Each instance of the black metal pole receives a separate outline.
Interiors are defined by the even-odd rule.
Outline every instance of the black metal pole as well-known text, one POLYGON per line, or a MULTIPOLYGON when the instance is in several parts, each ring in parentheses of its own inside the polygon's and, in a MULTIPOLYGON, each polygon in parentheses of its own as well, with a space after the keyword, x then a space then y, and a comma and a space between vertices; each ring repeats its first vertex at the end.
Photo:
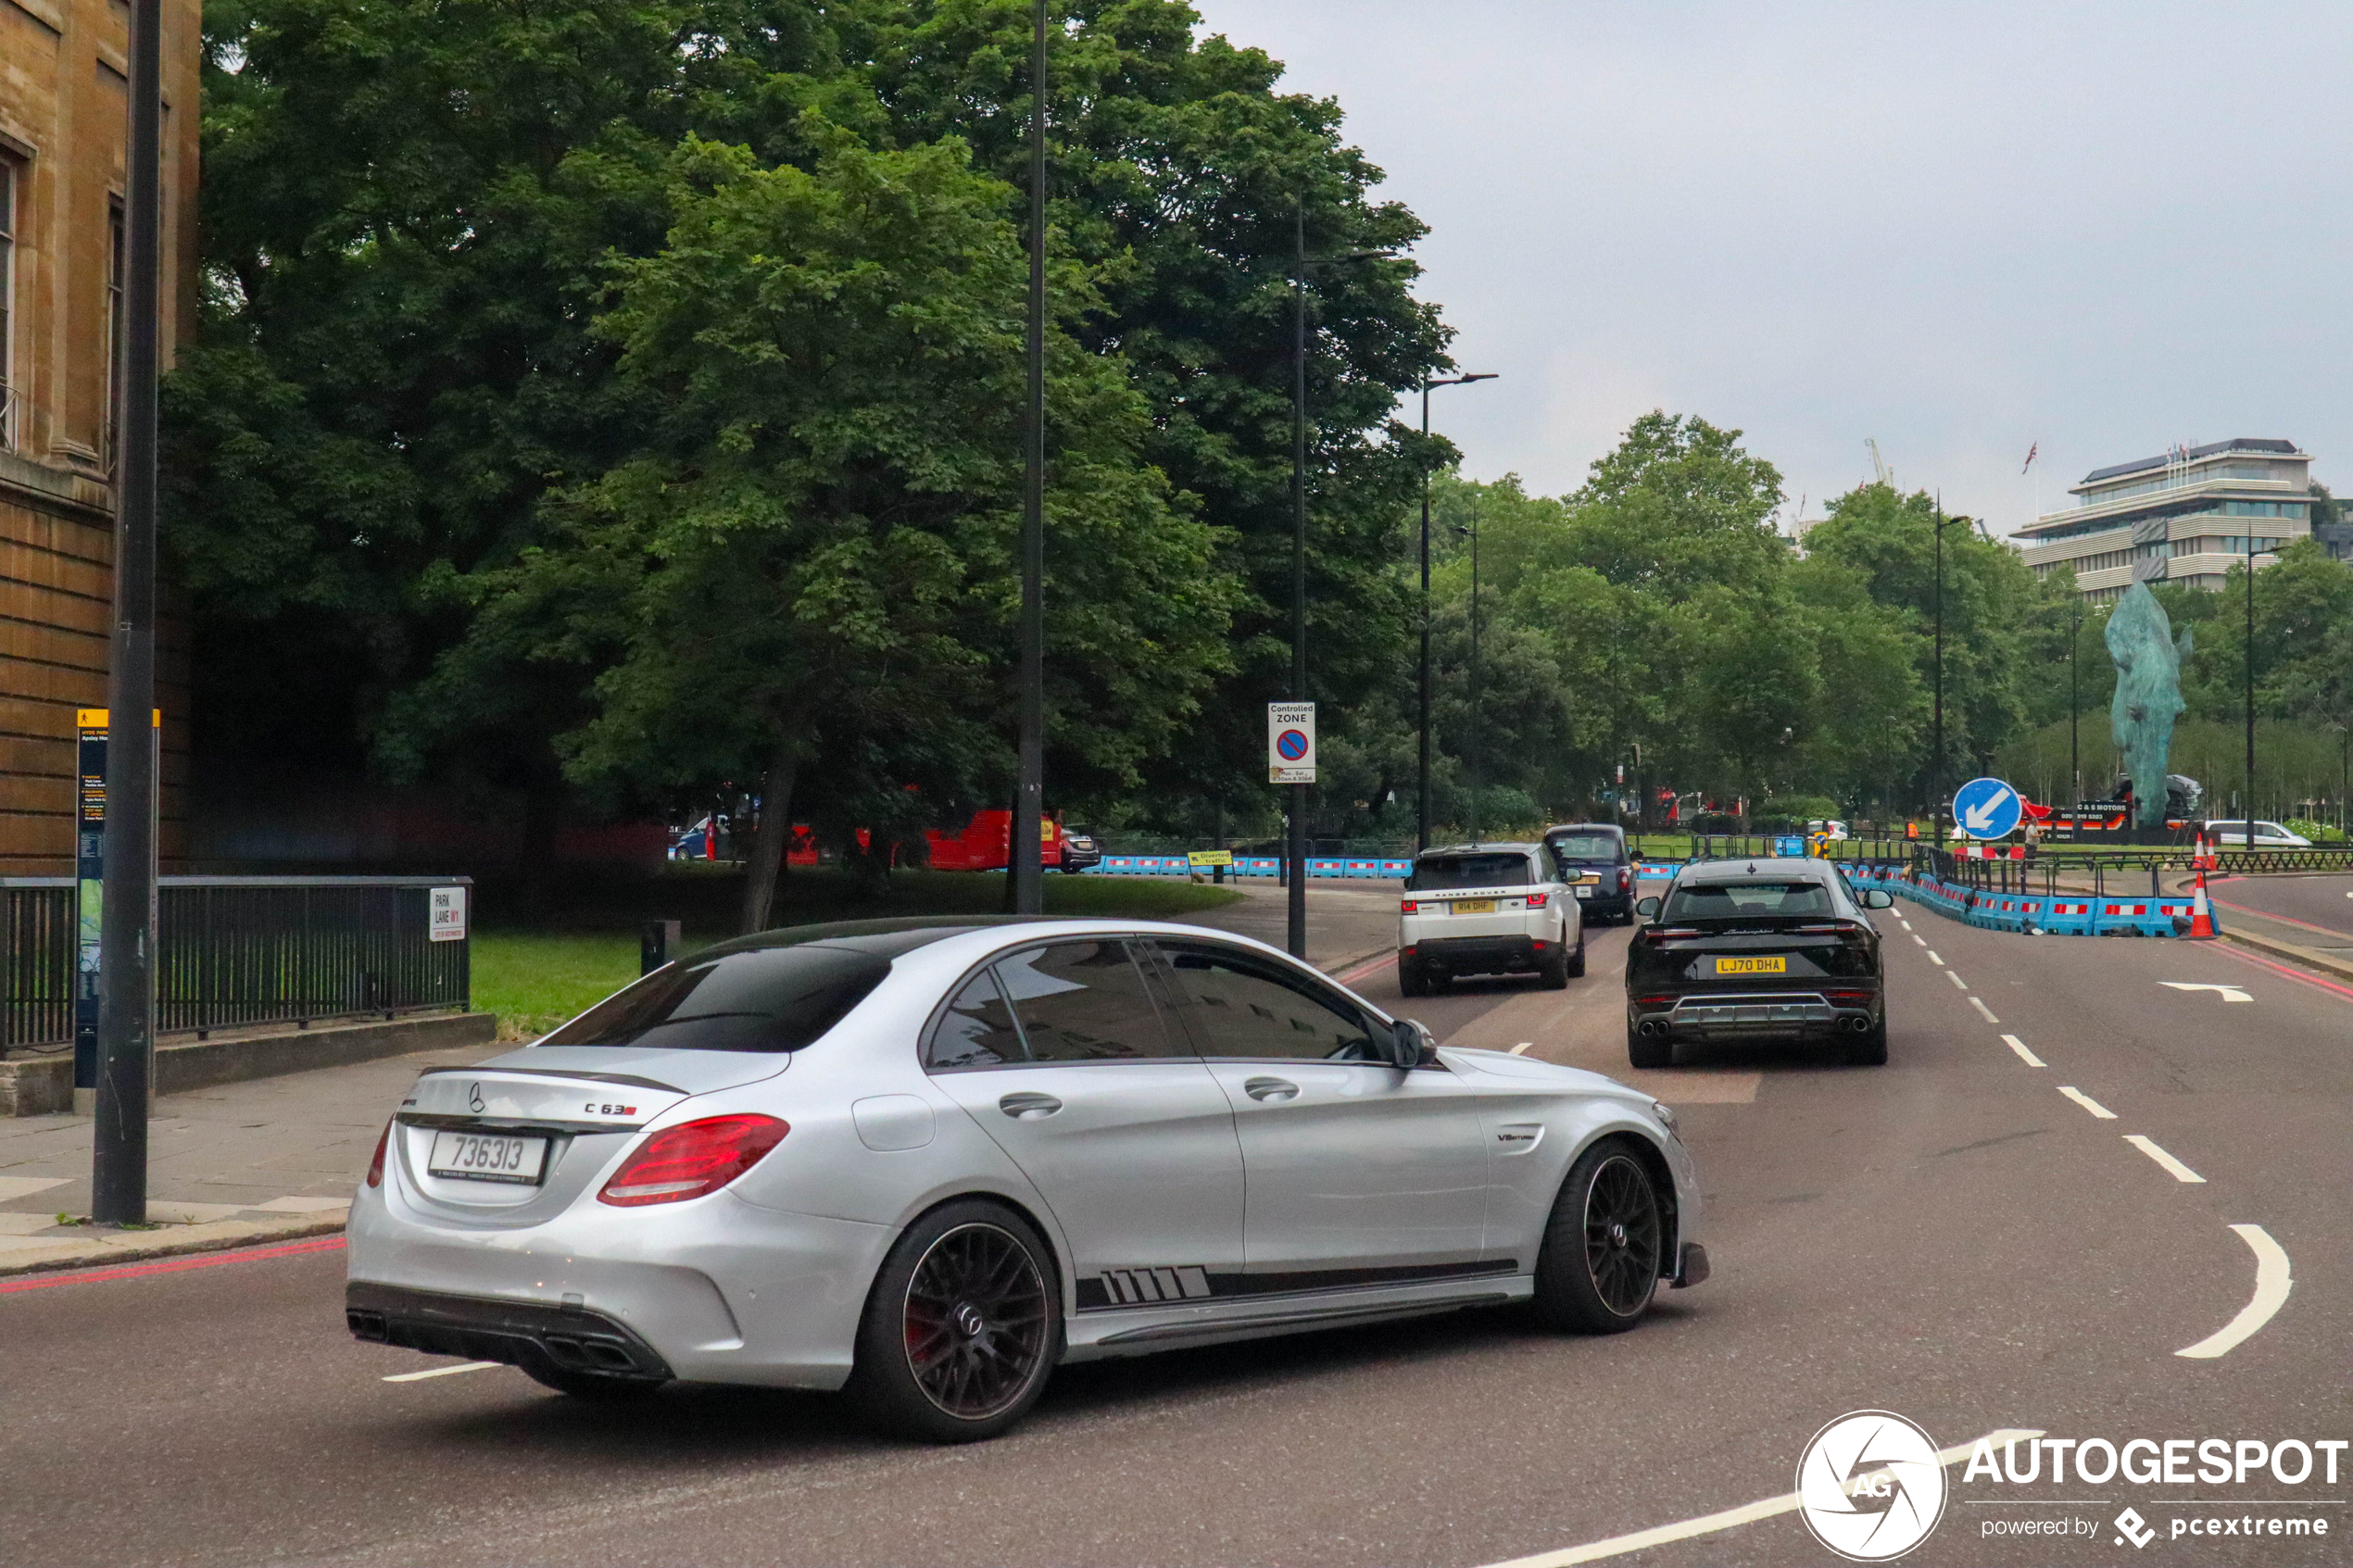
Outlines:
POLYGON ((1934 506, 1932 527, 1934 541, 1934 612, 1933 728, 1930 779, 1932 822, 1936 847, 1944 847, 1942 780, 1944 758, 1943 583, 1942 519, 1940 492, 1934 506))
POLYGON ((105 827, 92 1217, 103 1224, 145 1223, 153 997, 157 738, 153 728, 157 411, 160 283, 160 0, 134 0, 131 16, 124 319, 126 333, 116 489, 114 621, 109 648, 107 809, 105 827))
POLYGON ((1470 842, 1477 844, 1481 838, 1480 792, 1483 782, 1483 727, 1481 717, 1483 691, 1481 687, 1478 537, 1477 522, 1477 498, 1475 493, 1469 497, 1472 591, 1470 611, 1470 678, 1471 782, 1469 804, 1470 842))
POLYGON ((1014 910, 1022 914, 1042 913, 1041 817, 1044 712, 1043 674, 1044 458, 1044 262, 1046 211, 1046 0, 1036 0, 1033 10, 1033 44, 1031 64, 1029 283, 1027 307, 1027 395, 1025 423, 1026 477, 1022 542, 1022 590, 1018 715, 1018 779, 1010 852, 1014 910))
POLYGON ((2253 851, 2255 835, 2255 715, 2253 654, 2254 648, 2254 571, 2255 538, 2251 533, 2246 536, 2246 583, 2245 711, 2246 788, 2244 802, 2244 826, 2247 851, 2253 851))
POLYGON ((1425 453, 1420 513, 1420 611, 1418 683, 1417 814, 1416 850, 1429 847, 1432 680, 1430 606, 1431 565, 1430 531, 1430 470, 1427 457, 1429 430, 1429 397, 1432 384, 1426 379, 1422 390, 1422 431, 1425 453))
MULTIPOLYGON (((1307 702, 1307 521, 1304 480, 1306 451, 1306 307, 1304 286, 1306 269, 1302 200, 1295 211, 1292 510, 1293 514, 1292 607, 1293 620, 1292 694, 1294 700, 1307 702)), ((1287 950, 1298 959, 1306 957, 1306 846, 1309 785, 1292 784, 1289 844, 1290 881, 1288 892, 1287 950)))
POLYGON ((2081 594, 2077 590, 2071 605, 2070 662, 2070 804, 2079 808, 2082 802, 2080 770, 2080 700, 2078 678, 2078 646, 2080 642, 2081 594))

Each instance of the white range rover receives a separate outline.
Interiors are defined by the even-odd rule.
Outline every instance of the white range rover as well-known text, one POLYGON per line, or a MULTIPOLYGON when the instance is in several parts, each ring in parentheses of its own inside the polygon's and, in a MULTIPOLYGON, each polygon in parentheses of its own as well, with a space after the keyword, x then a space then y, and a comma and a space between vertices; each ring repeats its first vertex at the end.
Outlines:
POLYGON ((1431 848, 1418 854, 1402 898, 1398 969, 1401 990, 1407 997, 1425 996, 1465 974, 1535 972, 1555 990, 1586 972, 1581 910, 1543 845, 1506 842, 1431 848))

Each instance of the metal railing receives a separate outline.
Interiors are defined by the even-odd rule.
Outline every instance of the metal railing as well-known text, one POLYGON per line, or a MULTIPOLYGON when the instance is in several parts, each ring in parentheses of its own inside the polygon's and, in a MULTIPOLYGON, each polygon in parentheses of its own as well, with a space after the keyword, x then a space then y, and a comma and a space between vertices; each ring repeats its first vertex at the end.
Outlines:
MULTIPOLYGON (((164 877, 157 879, 157 1032, 194 1033, 275 1022, 304 1026, 320 1020, 464 1008, 470 1004, 471 938, 432 940, 432 889, 472 887, 468 877, 164 877)), ((0 1047, 59 1045, 73 1039, 77 951, 74 879, 0 877, 0 1047)))

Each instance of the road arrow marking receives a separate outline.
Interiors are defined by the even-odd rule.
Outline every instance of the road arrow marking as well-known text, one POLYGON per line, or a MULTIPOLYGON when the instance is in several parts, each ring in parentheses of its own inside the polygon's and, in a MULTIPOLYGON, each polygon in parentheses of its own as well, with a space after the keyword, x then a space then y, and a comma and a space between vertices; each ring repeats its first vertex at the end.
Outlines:
POLYGON ((2252 1299, 2227 1325, 2208 1338, 2174 1353, 2189 1359, 2215 1359, 2223 1355, 2263 1327, 2288 1298, 2292 1286, 2290 1259, 2259 1224, 2233 1224, 2229 1226, 2256 1254, 2258 1264, 2257 1283, 2252 1299))
POLYGON ((2184 992, 2215 992, 2226 1002, 2252 1002, 2251 994, 2237 986, 2221 984, 2162 982, 2160 985, 2184 992))

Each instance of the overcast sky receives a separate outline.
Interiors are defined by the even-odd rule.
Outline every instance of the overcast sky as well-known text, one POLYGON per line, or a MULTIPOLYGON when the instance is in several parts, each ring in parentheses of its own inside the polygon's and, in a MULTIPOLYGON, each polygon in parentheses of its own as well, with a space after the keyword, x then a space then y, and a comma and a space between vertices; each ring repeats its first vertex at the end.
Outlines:
POLYGON ((2159 453, 2171 442, 2284 435, 2312 453, 2324 483, 2353 471, 2353 6, 2175 4, 1718 4, 1696 0, 1193 0, 1209 28, 1288 63, 1287 88, 1339 99, 1350 139, 1388 172, 1386 190, 1430 224, 1422 289, 1457 330, 1456 358, 1504 380, 1436 393, 1432 420, 1462 445, 1474 478, 1516 470, 1540 494, 1569 490, 1632 418, 1656 406, 1743 429, 1807 509, 1870 475, 1865 437, 1876 437, 1899 483, 2010 530, 2057 506, 2091 468, 2159 453))

